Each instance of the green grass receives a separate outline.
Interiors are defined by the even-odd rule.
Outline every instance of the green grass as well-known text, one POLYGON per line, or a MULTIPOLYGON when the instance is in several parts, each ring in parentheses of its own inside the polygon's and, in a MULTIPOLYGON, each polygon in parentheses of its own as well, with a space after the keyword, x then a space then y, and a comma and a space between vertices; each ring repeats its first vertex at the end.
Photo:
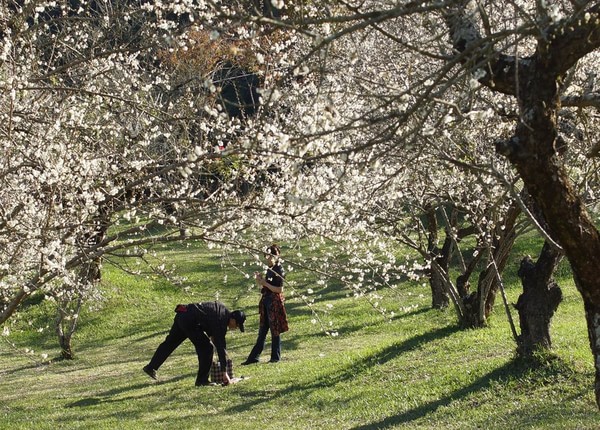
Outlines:
MULTIPOLYGON (((50 305, 31 302, 24 317, 10 325, 12 335, 0 338, 0 428, 23 429, 183 429, 373 429, 396 428, 419 429, 597 429, 600 417, 593 399, 593 369, 580 297, 566 274, 560 281, 565 297, 553 321, 554 354, 545 365, 534 365, 514 360, 514 346, 500 298, 488 328, 477 330, 459 330, 453 311, 430 310, 428 288, 408 283, 381 291, 378 305, 396 313, 392 319, 383 318, 366 299, 353 299, 330 283, 326 288, 311 284, 320 323, 301 297, 308 287, 293 280, 306 274, 290 271, 287 306, 291 330, 283 336, 283 362, 239 367, 254 343, 257 330, 257 290, 243 274, 255 271, 253 264, 243 266, 244 256, 238 256, 238 269, 230 269, 214 254, 199 246, 176 246, 162 250, 168 264, 177 263, 177 286, 158 277, 136 278, 106 266, 103 281, 104 301, 95 309, 84 312, 75 340, 76 360, 43 362, 39 354, 60 355, 51 327, 45 328, 53 311, 50 305), (245 375, 248 379, 230 387, 194 387, 196 360, 191 343, 185 342, 160 369, 158 382, 151 381, 141 370, 169 329, 175 304, 218 298, 233 308, 245 308, 248 312, 247 333, 231 332, 227 338, 236 376, 245 375), (340 336, 325 336, 322 329, 336 330, 340 336), (34 353, 24 353, 24 348, 34 348, 34 353)), ((509 300, 514 303, 519 293, 518 284, 508 283, 509 300)))

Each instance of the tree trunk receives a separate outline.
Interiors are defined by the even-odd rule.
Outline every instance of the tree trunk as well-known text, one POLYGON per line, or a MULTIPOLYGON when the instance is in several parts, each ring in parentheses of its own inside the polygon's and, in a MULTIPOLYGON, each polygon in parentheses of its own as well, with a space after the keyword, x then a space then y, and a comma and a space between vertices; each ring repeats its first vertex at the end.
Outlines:
POLYGON ((517 126, 516 141, 522 144, 506 154, 516 167, 532 197, 540 208, 549 227, 551 233, 561 247, 571 266, 577 287, 582 296, 585 307, 591 346, 596 368, 596 399, 600 401, 600 351, 598 325, 600 305, 600 278, 597 271, 600 266, 600 235, 585 206, 575 190, 556 148, 560 146, 560 139, 557 132, 555 115, 557 99, 547 95, 549 90, 557 91, 556 80, 550 80, 543 72, 538 72, 537 80, 533 78, 529 80, 531 87, 526 90, 536 98, 523 102, 527 108, 534 111, 530 117, 537 119, 526 126, 517 126))
MULTIPOLYGON (((429 258, 435 259, 440 269, 447 273, 452 246, 449 237, 446 238, 443 248, 441 249, 437 246, 438 238, 438 231, 439 227, 436 214, 436 208, 428 210, 426 214, 428 234, 428 250, 429 258)), ((432 308, 437 309, 445 309, 449 304, 449 296, 443 279, 438 270, 429 269, 429 280, 432 296, 432 308)))
MULTIPOLYGON (((576 192, 561 159, 554 149, 560 144, 554 115, 543 115, 538 107, 543 106, 546 112, 555 112, 552 105, 553 98, 541 96, 549 89, 535 84, 535 88, 529 88, 530 94, 538 94, 539 99, 531 101, 526 105, 535 105, 540 112, 532 115, 533 119, 543 117, 546 121, 536 121, 530 131, 531 124, 527 127, 517 127, 517 141, 524 143, 522 149, 509 156, 522 177, 527 188, 541 210, 552 234, 562 248, 572 268, 577 287, 582 296, 586 311, 591 347, 596 368, 596 399, 600 401, 600 347, 598 338, 600 334, 597 327, 600 307, 600 277, 597 272, 600 265, 600 235, 581 199, 576 192), (528 156, 528 153, 536 153, 536 157, 528 156)), ((555 81, 549 83, 547 79, 539 78, 540 82, 545 81, 549 88, 557 88, 555 81)))
POLYGON ((82 292, 73 292, 78 298, 66 297, 57 301, 58 307, 55 328, 61 350, 61 357, 64 359, 71 360, 75 358, 75 355, 72 346, 72 338, 77 326, 79 319, 79 315, 83 302, 82 292))
POLYGON ((550 333, 551 318, 562 300, 562 293, 560 288, 551 276, 562 257, 562 253, 553 247, 546 241, 535 264, 528 255, 522 259, 518 274, 521 279, 523 287, 523 292, 520 296, 515 306, 519 314, 521 333, 518 339, 517 353, 521 356, 530 356, 538 350, 549 350, 552 345, 550 333))
POLYGON ((448 307, 449 303, 449 297, 444 286, 444 282, 440 275, 436 271, 432 271, 432 273, 429 281, 430 283, 432 294, 432 309, 444 309, 448 307))
POLYGON ((465 307, 468 311, 465 315, 462 325, 471 328, 481 327, 485 325, 492 311, 497 293, 499 288, 499 284, 496 269, 500 275, 505 268, 516 237, 515 227, 517 218, 521 211, 517 203, 513 202, 506 215, 502 224, 497 226, 494 233, 494 240, 492 246, 492 252, 490 256, 490 263, 485 270, 481 272, 478 281, 478 285, 477 292, 465 297, 465 307))
POLYGON ((78 284, 73 286, 72 290, 57 299, 58 307, 58 311, 55 328, 61 350, 61 355, 63 359, 74 359, 75 355, 72 346, 72 339, 77 327, 81 311, 88 289, 91 288, 99 282, 101 278, 101 263, 99 259, 95 259, 84 264, 81 268, 78 275, 78 284))
POLYGON ((65 315, 59 313, 56 326, 57 334, 59 341, 59 345, 61 349, 61 358, 68 360, 74 359, 75 357, 72 347, 72 330, 64 330, 65 318, 64 320, 65 315))
POLYGON ((596 404, 600 407, 600 306, 594 306, 586 301, 585 306, 586 318, 588 329, 588 333, 591 347, 594 358, 595 376, 595 383, 594 387, 596 404))
POLYGON ((512 138, 496 142, 496 151, 505 156, 517 170, 531 196, 542 212, 553 239, 559 244, 570 263, 577 288, 583 299, 588 327, 588 333, 596 371, 595 394, 597 403, 600 408, 600 277, 597 272, 600 265, 600 234, 575 188, 564 165, 561 151, 565 150, 565 144, 558 131, 557 118, 561 105, 561 93, 564 76, 576 65, 577 61, 600 47, 600 34, 599 27, 600 5, 591 5, 586 14, 595 18, 587 21, 566 21, 561 25, 551 25, 541 29, 543 36, 538 39, 535 53, 528 58, 518 58, 477 48, 483 39, 479 32, 475 2, 463 1, 449 8, 446 17, 453 45, 459 52, 468 54, 472 47, 471 55, 465 55, 463 63, 478 64, 477 70, 484 70, 484 76, 478 79, 492 90, 516 96, 519 104, 520 118, 512 138))

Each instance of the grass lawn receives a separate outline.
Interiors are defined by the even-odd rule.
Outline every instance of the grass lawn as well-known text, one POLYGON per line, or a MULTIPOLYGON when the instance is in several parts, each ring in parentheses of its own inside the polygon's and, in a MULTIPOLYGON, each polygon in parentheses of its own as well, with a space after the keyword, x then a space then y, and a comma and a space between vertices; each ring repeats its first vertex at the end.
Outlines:
MULTIPOLYGON (((0 428, 13 429, 361 429, 599 429, 600 416, 593 399, 593 370, 581 300, 568 276, 560 280, 565 298, 553 320, 554 358, 536 369, 514 360, 514 345, 500 298, 488 328, 477 330, 459 330, 453 310, 432 311, 428 287, 407 283, 380 292, 379 306, 395 312, 392 318, 384 318, 366 298, 354 299, 335 286, 300 282, 301 271, 288 271, 287 304, 291 330, 282 337, 283 361, 268 365, 268 353, 258 365, 240 367, 256 339, 258 290, 243 273, 251 274, 257 267, 238 261, 238 269, 231 269, 207 249, 192 246, 165 249, 163 255, 178 267, 178 285, 156 278, 133 277, 106 265, 103 280, 104 301, 95 309, 84 312, 74 342, 77 359, 61 362, 52 327, 53 310, 49 304, 31 304, 22 319, 10 323, 11 335, 0 337, 0 428), (227 337, 229 354, 233 358, 235 375, 249 378, 230 387, 194 387, 197 362, 191 343, 185 342, 160 369, 157 383, 141 371, 171 326, 174 304, 219 299, 230 307, 247 309, 246 333, 232 332, 227 337), (311 310, 302 295, 315 300, 311 310), (324 329, 335 331, 339 336, 325 336, 324 329)), ((509 282, 507 293, 511 302, 516 302, 520 286, 509 282)))

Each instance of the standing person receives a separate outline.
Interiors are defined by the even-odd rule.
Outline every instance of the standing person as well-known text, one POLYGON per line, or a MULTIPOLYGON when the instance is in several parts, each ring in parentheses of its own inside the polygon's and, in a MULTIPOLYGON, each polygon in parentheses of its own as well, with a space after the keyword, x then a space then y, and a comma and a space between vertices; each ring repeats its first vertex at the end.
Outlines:
MULTIPOLYGON (((226 369, 227 357, 225 337, 227 330, 238 329, 244 333, 244 324, 246 317, 243 311, 237 310, 230 312, 222 303, 215 301, 214 302, 194 303, 186 305, 177 305, 174 322, 167 337, 158 347, 149 363, 143 368, 144 372, 154 379, 157 379, 156 372, 173 351, 187 338, 194 344, 198 358, 199 366, 195 386, 209 385, 209 374, 215 347, 218 354, 221 369, 226 369)), ((224 371, 224 385, 230 384, 231 380, 228 374, 224 371)))
POLYGON ((284 272, 279 260, 280 254, 280 249, 278 245, 274 244, 267 248, 265 255, 268 267, 265 276, 255 271, 255 277, 256 283, 261 289, 261 298, 259 302, 260 324, 258 336, 256 343, 249 355, 247 359, 242 365, 247 365, 259 362, 259 357, 264 348, 266 337, 269 330, 271 331, 271 352, 270 363, 275 363, 281 360, 281 346, 280 334, 288 331, 288 325, 286 312, 284 304, 283 290, 284 272))

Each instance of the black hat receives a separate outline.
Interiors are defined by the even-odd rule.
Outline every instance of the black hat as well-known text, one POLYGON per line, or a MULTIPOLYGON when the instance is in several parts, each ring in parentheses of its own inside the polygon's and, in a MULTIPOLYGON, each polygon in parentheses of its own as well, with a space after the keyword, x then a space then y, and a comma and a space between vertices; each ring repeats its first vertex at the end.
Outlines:
POLYGON ((246 316, 244 312, 240 310, 236 310, 231 313, 230 318, 233 318, 236 322, 238 327, 241 332, 244 332, 244 323, 246 319, 246 316))

